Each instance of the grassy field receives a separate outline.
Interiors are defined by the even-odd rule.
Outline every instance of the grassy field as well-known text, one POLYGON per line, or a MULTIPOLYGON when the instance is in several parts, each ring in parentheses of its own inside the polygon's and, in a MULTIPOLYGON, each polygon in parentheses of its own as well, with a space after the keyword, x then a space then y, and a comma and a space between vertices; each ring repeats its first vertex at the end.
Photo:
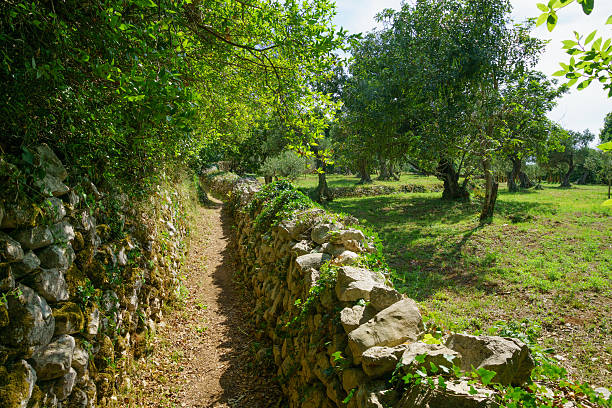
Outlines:
MULTIPOLYGON (((423 176, 412 174, 402 174, 399 181, 392 180, 388 181, 381 181, 377 180, 375 175, 372 176, 373 185, 399 186, 409 184, 423 185, 428 186, 441 184, 443 183, 436 178, 431 176, 423 176)), ((327 179, 329 188, 342 187, 351 187, 356 186, 359 181, 359 177, 334 174, 328 174, 327 179)), ((318 175, 314 174, 307 174, 297 179, 292 183, 298 188, 315 188, 318 184, 318 175)))
POLYGON ((407 294, 420 302, 423 313, 428 322, 450 330, 486 333, 497 325, 519 325, 525 330, 536 330, 541 345, 554 348, 556 357, 575 379, 609 387, 612 383, 612 224, 611 211, 601 206, 607 189, 602 186, 575 186, 569 190, 546 184, 544 190, 510 194, 502 190, 497 203, 496 215, 492 224, 480 227, 478 221, 479 203, 453 203, 440 200, 441 193, 401 194, 372 197, 339 199, 329 204, 330 210, 352 214, 378 232, 383 241, 388 262, 397 272, 396 284, 407 294))

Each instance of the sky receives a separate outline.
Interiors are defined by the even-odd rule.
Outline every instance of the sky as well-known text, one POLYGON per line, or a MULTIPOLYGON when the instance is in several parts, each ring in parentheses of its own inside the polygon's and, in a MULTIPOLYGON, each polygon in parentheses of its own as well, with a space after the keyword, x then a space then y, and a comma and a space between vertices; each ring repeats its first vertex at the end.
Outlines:
MULTIPOLYGON (((559 62, 567 62, 569 57, 562 48, 561 41, 575 38, 573 32, 574 30, 585 36, 597 28, 599 36, 606 38, 612 37, 612 25, 605 26, 604 24, 608 16, 612 15, 612 0, 595 1, 595 8, 591 15, 585 16, 577 4, 572 4, 559 12, 559 21, 553 32, 548 32, 544 25, 534 29, 532 36, 546 40, 550 40, 536 68, 550 76, 560 69, 559 62)), ((612 111, 612 98, 607 98, 607 94, 600 83, 596 81, 582 91, 575 90, 575 86, 558 101, 558 106, 549 113, 549 117, 567 129, 578 131, 589 129, 598 136, 606 114, 612 111)), ((335 23, 337 27, 342 27, 352 33, 372 31, 377 25, 373 17, 385 8, 400 9, 401 0, 336 0, 337 13, 335 23)), ((536 6, 537 2, 548 3, 543 0, 511 0, 514 9, 512 15, 514 20, 518 22, 530 17, 538 17, 540 13, 536 6)))

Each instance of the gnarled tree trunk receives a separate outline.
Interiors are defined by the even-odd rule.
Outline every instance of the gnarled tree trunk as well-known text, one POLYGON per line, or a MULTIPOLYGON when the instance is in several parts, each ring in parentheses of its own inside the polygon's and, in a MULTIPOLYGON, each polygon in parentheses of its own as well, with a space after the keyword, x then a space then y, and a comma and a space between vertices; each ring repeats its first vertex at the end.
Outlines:
POLYGON ((469 199, 469 193, 465 187, 465 182, 462 186, 459 182, 459 173, 455 169, 453 163, 448 160, 444 159, 439 162, 437 170, 437 177, 443 181, 444 187, 442 198, 446 200, 465 200, 469 199))

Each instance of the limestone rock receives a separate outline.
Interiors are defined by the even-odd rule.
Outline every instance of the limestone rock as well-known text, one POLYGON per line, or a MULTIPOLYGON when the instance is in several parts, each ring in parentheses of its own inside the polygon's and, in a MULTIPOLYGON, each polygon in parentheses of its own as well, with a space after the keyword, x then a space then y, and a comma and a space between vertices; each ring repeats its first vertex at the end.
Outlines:
POLYGON ((322 244, 328 241, 332 235, 332 232, 342 228, 342 226, 338 224, 324 223, 326 224, 319 224, 313 227, 311 234, 311 239, 318 244, 322 244))
POLYGON ((64 273, 57 269, 41 269, 38 273, 28 276, 25 281, 42 296, 44 297, 47 302, 54 303, 69 300, 69 295, 68 286, 64 277, 64 273))
POLYGON ((342 371, 342 383, 344 390, 348 393, 353 389, 358 387, 362 383, 363 383, 366 377, 361 369, 357 368, 347 368, 342 371))
POLYGON ((87 309, 85 313, 86 322, 84 336, 90 339, 94 338, 97 334, 99 329, 100 323, 100 313, 98 308, 94 305, 90 305, 87 309))
POLYGON ((67 407, 72 408, 86 408, 90 407, 88 397, 86 392, 78 388, 74 388, 71 393, 68 401, 67 407))
POLYGON ((8 303, 9 324, 6 328, 0 331, 0 342, 15 347, 38 348, 44 346, 49 343, 53 335, 55 324, 51 309, 48 305, 46 301, 30 288, 19 283, 17 287, 20 296, 8 296, 8 303))
POLYGON ((73 337, 68 335, 62 335, 37 352, 32 357, 33 365, 40 380, 49 380, 62 377, 67 374, 71 368, 72 358, 75 346, 75 341, 73 337))
POLYGON ((338 272, 335 290, 339 300, 344 301, 356 301, 360 299, 370 301, 370 293, 374 286, 382 286, 384 283, 384 277, 380 273, 371 271, 367 269, 348 266, 343 266, 338 272))
POLYGON ((52 234, 54 243, 67 243, 71 241, 75 238, 75 234, 73 226, 67 221, 61 221, 51 226, 50 230, 52 234))
POLYGON ((387 286, 374 286, 370 293, 370 303, 375 309, 379 311, 385 309, 395 303, 402 299, 401 294, 394 289, 387 286))
POLYGON ((65 168, 61 162, 57 157, 53 151, 46 144, 42 144, 36 147, 37 155, 40 165, 46 173, 57 177, 61 182, 67 178, 68 174, 65 168))
POLYGON ((42 268, 66 270, 74 260, 75 256, 74 252, 69 243, 64 245, 55 245, 49 246, 41 250, 37 251, 37 256, 39 257, 42 268))
POLYGON ((362 355, 362 364, 363 370, 369 377, 376 378, 393 372, 400 358, 408 346, 409 345, 401 345, 393 347, 373 347, 365 351, 362 355))
POLYGON ((21 261, 11 265, 13 272, 16 278, 20 278, 29 274, 36 270, 40 265, 40 261, 33 251, 30 250, 26 253, 21 261))
POLYGON ((1 228, 12 229, 20 227, 33 226, 39 214, 39 210, 34 206, 27 202, 21 202, 19 203, 10 203, 5 204, 5 213, 0 226, 1 228))
POLYGON ((56 177, 50 174, 46 174, 42 179, 38 179, 34 181, 34 185, 39 188, 42 194, 48 196, 61 196, 69 192, 69 187, 65 185, 61 180, 56 177))
POLYGON ((399 397, 397 391, 388 388, 392 387, 385 381, 373 381, 373 382, 362 384, 355 395, 356 405, 357 408, 377 408, 396 407, 399 397))
POLYGON ((371 306, 366 306, 356 305, 350 308, 348 307, 344 308, 340 313, 340 321, 342 325, 346 332, 349 333, 360 325, 366 322, 371 319, 375 315, 377 311, 371 306))
POLYGON ((338 233, 333 235, 329 242, 345 245, 347 242, 352 241, 362 242, 365 241, 365 236, 362 231, 355 229, 350 229, 338 231, 338 233))
POLYGON ((53 241, 53 237, 51 233, 50 229, 45 226, 40 226, 17 231, 13 233, 13 237, 20 243, 23 248, 32 249, 32 250, 37 249, 50 245, 53 241))
POLYGON ((80 307, 76 304, 72 302, 64 302, 53 308, 53 313, 55 320, 55 335, 57 336, 65 334, 73 334, 82 331, 84 326, 84 317, 80 307))
POLYGON ((50 197, 45 200, 43 204, 45 211, 46 216, 53 222, 59 222, 62 218, 66 216, 66 210, 61 199, 56 197, 50 197))
POLYGON ((303 240, 294 244, 291 248, 292 252, 298 257, 309 253, 311 249, 309 245, 307 240, 303 240))
POLYGON ((25 360, 21 360, 9 367, 0 366, 0 408, 26 408, 31 397, 37 379, 36 372, 25 360))
MULTIPOLYGON (((13 271, 12 265, 7 263, 2 263, 0 266, 0 291, 7 292, 12 290, 15 286, 15 277, 13 271)), ((0 321, 2 321, 1 317, 0 321)), ((1 323, 0 327, 2 327, 1 323)))
POLYGON ((400 360, 404 371, 413 372, 420 367, 425 366, 428 370, 431 366, 430 362, 437 366, 444 366, 450 369, 454 365, 461 367, 461 355, 457 352, 446 347, 440 344, 428 344, 421 342, 417 342, 407 345, 406 349, 402 355, 400 360), (424 356, 424 362, 420 363, 416 360, 417 356, 424 356))
POLYGON ((422 318, 415 301, 411 299, 404 299, 377 313, 375 317, 360 326, 349 334, 349 345, 356 363, 360 362, 361 356, 365 350, 375 346, 385 346, 392 347, 407 342, 415 342, 424 329, 422 318))
POLYGON ((83 378, 87 372, 89 359, 89 354, 85 348, 83 347, 83 343, 79 341, 76 344, 74 349, 71 367, 74 368, 77 374, 77 378, 83 378))
POLYGON ((477 336, 461 334, 453 334, 447 341, 447 347, 460 353, 462 357, 462 370, 470 370, 472 366, 476 369, 483 368, 497 372, 492 381, 506 385, 510 384, 520 385, 528 380, 535 365, 528 347, 518 339, 493 336, 477 336))
MULTIPOLYGON (((15 240, 8 235, 0 231, 0 256, 5 260, 9 262, 15 262, 19 261, 23 259, 24 253, 22 248, 18 241, 15 240)), ((2 260, 0 257, 0 262, 2 260)))
POLYGON ((352 265, 358 262, 358 261, 360 257, 357 253, 347 250, 346 250, 341 253, 334 259, 333 263, 337 265, 352 265))
POLYGON ((72 391, 76 381, 77 373, 73 368, 69 368, 68 372, 57 380, 54 384, 53 389, 54 394, 55 394, 60 402, 68 398, 72 391))
POLYGON ((307 254, 300 256, 295 260, 296 264, 300 271, 304 272, 310 269, 310 268, 319 269, 325 261, 329 260, 330 258, 329 254, 319 253, 313 253, 311 254, 307 254))
POLYGON ((326 243, 322 244, 321 246, 322 252, 329 254, 333 257, 339 256, 342 253, 347 250, 342 245, 338 245, 326 242, 326 243))
POLYGON ((494 402, 493 391, 474 384, 473 388, 478 392, 474 395, 470 394, 470 386, 467 380, 445 381, 446 386, 445 390, 437 386, 433 389, 427 384, 415 385, 405 393, 397 407, 398 408, 492 408, 499 406, 494 402))

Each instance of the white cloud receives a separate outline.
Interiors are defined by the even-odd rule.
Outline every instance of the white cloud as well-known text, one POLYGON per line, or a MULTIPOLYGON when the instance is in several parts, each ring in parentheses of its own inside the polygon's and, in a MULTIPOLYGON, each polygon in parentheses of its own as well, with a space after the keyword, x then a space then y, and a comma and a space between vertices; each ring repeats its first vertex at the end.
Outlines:
MULTIPOLYGON (((584 15, 577 4, 573 4, 559 12, 559 23, 553 32, 549 33, 543 25, 535 29, 533 35, 539 38, 550 40, 540 62, 536 68, 549 75, 559 69, 559 62, 567 62, 569 56, 562 50, 561 41, 574 38, 574 30, 585 36, 597 28, 599 34, 607 38, 612 37, 612 26, 603 25, 608 16, 612 14, 612 0, 596 1, 595 9, 590 16, 584 15)), ((574 88, 560 99, 558 105, 548 116, 567 128, 579 131, 588 128, 596 134, 598 134, 606 114, 612 111, 612 98, 607 98, 607 94, 599 83, 592 83, 590 87, 582 91, 578 91, 574 88)), ((337 26, 341 26, 352 33, 371 31, 375 26, 374 16, 385 8, 399 9, 401 0, 336 0, 337 13, 335 21, 337 26)), ((516 21, 521 21, 529 17, 537 17, 540 13, 536 6, 537 2, 548 3, 543 0, 511 0, 514 8, 513 17, 516 21)))

